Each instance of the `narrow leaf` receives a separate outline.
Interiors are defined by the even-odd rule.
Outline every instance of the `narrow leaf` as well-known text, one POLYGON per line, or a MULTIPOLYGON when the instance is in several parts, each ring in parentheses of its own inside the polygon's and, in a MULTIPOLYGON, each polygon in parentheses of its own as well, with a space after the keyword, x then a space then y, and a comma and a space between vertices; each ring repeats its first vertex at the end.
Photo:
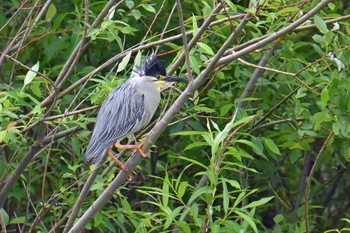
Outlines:
POLYGON ((191 203, 197 198, 201 195, 205 193, 211 193, 212 191, 210 187, 206 186, 202 187, 195 191, 191 196, 188 202, 189 203, 191 203))
POLYGON ((223 190, 223 206, 225 214, 225 216, 228 212, 229 206, 229 195, 230 197, 225 180, 223 178, 222 182, 223 190))
POLYGON ((166 222, 165 222, 163 230, 165 230, 172 224, 174 220, 180 212, 185 207, 181 206, 178 206, 180 207, 175 208, 171 213, 166 219, 166 222))
POLYGON ((321 105, 322 109, 326 107, 329 99, 329 96, 327 88, 324 88, 321 93, 321 105))
POLYGON ((207 142, 193 142, 195 143, 188 144, 184 149, 184 151, 190 150, 194 148, 200 147, 204 147, 209 145, 208 144, 207 142))
POLYGON ((256 233, 258 232, 256 225, 251 217, 239 211, 235 211, 235 213, 243 219, 244 219, 244 221, 248 223, 256 233))
POLYGON ((167 172, 163 182, 162 193, 165 195, 162 195, 162 205, 164 206, 168 206, 169 198, 168 193, 169 195, 169 178, 167 172))
POLYGON ((117 73, 123 70, 124 70, 128 63, 130 59, 131 55, 131 50, 122 60, 119 64, 117 69, 117 73))
POLYGON ((36 76, 39 69, 39 60, 35 65, 31 67, 31 68, 27 73, 24 80, 24 86, 25 86, 32 82, 36 76))
POLYGON ((254 201, 250 203, 249 204, 244 206, 243 208, 251 208, 260 206, 265 204, 270 201, 270 200, 274 198, 272 195, 271 197, 261 198, 260 200, 256 201, 254 201))
POLYGON ((198 32, 198 26, 197 22, 196 17, 195 15, 192 15, 192 20, 193 32, 193 36, 195 36, 198 32))

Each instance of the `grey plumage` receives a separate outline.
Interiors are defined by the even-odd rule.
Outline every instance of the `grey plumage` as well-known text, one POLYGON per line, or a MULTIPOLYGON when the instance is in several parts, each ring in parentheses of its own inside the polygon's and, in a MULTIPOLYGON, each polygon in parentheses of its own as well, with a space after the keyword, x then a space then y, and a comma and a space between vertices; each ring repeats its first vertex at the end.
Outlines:
POLYGON ((91 139, 86 151, 86 160, 92 163, 96 163, 101 159, 105 152, 109 147, 113 146, 115 142, 124 138, 140 130, 149 123, 155 112, 160 102, 160 88, 162 83, 176 81, 183 81, 182 78, 169 76, 162 80, 157 79, 161 76, 166 76, 164 65, 156 56, 148 57, 142 66, 134 69, 130 78, 125 83, 114 90, 107 98, 101 107, 97 117, 96 122, 91 139))

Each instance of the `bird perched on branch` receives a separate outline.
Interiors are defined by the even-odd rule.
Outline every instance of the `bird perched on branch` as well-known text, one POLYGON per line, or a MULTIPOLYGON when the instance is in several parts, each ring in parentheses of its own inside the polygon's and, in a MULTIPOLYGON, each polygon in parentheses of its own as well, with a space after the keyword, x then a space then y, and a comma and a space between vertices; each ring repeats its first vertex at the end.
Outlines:
POLYGON ((135 149, 144 157, 148 156, 141 149, 143 143, 136 145, 121 145, 120 141, 124 138, 140 130, 150 122, 160 102, 160 91, 168 82, 176 82, 187 81, 183 77, 167 76, 164 64, 155 54, 147 57, 143 64, 139 67, 134 68, 130 77, 126 82, 114 90, 108 97, 101 107, 99 111, 91 139, 86 151, 86 160, 92 163, 98 163, 107 151, 109 156, 116 162, 119 167, 125 169, 124 165, 114 156, 111 148, 113 145, 119 149, 135 149))

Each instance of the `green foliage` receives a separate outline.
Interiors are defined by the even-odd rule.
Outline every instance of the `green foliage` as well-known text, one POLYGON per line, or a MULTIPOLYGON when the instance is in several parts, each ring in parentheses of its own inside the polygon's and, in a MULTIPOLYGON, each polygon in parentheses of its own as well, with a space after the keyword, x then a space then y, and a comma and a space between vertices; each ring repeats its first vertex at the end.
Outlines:
MULTIPOLYGON (((147 158, 133 175, 133 179, 115 193, 108 203, 85 227, 93 232, 172 232, 175 228, 182 232, 349 232, 349 210, 348 189, 350 178, 347 173, 350 157, 350 84, 349 79, 350 39, 349 8, 345 1, 334 1, 296 29, 265 46, 229 63, 214 68, 205 85, 199 88, 179 113, 151 150, 152 163, 147 158), (272 54, 267 60, 267 69, 262 72, 247 96, 241 97, 262 58, 272 49, 272 54), (332 51, 341 63, 327 57, 332 51), (312 167, 316 173, 310 177, 312 167), (328 135, 333 135, 326 145, 328 135), (306 190, 310 195, 305 199, 306 190)), ((68 216, 89 176, 97 168, 83 162, 98 107, 113 89, 123 83, 130 74, 134 65, 140 65, 143 56, 153 51, 157 52, 170 69, 184 50, 177 8, 171 13, 175 1, 126 0, 113 5, 97 26, 93 23, 109 1, 90 1, 87 9, 82 0, 50 2, 46 10, 35 2, 5 1, 0 5, 0 67, 0 191, 29 153, 35 150, 33 157, 20 173, 0 211, 0 225, 7 228, 7 232, 25 231, 48 232, 57 224, 56 232, 61 232, 68 216)), ((257 8, 248 9, 248 1, 222 1, 226 7, 216 15, 214 22, 205 30, 188 54, 194 79, 201 73, 242 20, 240 15, 249 12, 253 14, 244 28, 225 55, 240 51, 289 25, 317 5, 321 1, 303 2, 289 0, 285 1, 251 1, 263 5, 257 8)), ((202 24, 210 15, 216 1, 181 1, 188 42, 200 32, 202 24)), ((78 215, 82 215, 117 176, 119 168, 103 164, 78 215)), ((163 100, 154 120, 181 94, 175 91, 162 93, 163 100)), ((186 63, 181 63, 174 73, 187 77, 186 63)), ((184 91, 186 84, 181 84, 176 87, 184 91)))

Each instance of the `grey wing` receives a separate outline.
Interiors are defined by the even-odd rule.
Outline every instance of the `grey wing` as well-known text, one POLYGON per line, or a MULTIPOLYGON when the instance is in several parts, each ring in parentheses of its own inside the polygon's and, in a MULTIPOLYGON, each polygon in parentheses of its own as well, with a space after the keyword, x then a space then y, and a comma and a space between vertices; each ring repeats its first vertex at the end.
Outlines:
POLYGON ((91 139, 86 152, 86 159, 93 163, 97 163, 104 154, 106 149, 113 145, 117 141, 139 130, 143 127, 144 121, 143 121, 145 112, 144 105, 144 96, 133 89, 127 84, 125 84, 113 91, 102 106, 98 114, 96 122, 91 139))

